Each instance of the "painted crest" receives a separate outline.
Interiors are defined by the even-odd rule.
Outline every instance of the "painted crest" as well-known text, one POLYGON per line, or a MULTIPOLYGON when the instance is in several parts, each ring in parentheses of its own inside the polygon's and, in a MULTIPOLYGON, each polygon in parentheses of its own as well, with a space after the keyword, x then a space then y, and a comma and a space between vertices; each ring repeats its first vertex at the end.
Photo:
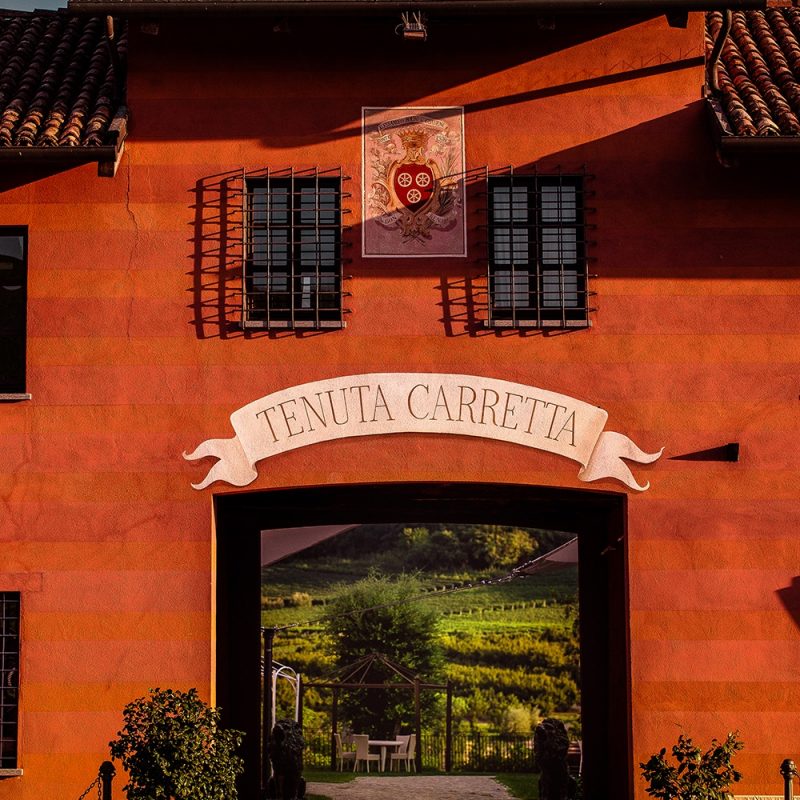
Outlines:
POLYGON ((426 157, 426 145, 430 134, 423 128, 413 128, 400 132, 400 138, 405 150, 403 158, 391 164, 388 171, 388 187, 390 191, 390 208, 394 211, 405 212, 415 217, 428 208, 441 193, 442 187, 439 168, 433 160, 426 157))
POLYGON ((409 109, 365 109, 365 214, 364 255, 390 255, 402 257, 432 255, 465 255, 463 171, 463 139, 460 109, 418 109, 428 113, 398 114, 409 109), (378 120, 368 125, 368 112, 375 112, 378 120))

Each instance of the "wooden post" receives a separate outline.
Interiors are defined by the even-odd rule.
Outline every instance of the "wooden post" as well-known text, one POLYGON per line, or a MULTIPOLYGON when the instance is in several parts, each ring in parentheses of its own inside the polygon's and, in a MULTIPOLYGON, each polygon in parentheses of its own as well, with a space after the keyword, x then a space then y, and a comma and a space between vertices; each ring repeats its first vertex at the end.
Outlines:
POLYGON ((448 774, 452 769, 452 684, 449 679, 446 684, 446 727, 445 760, 445 770, 448 774))
POLYGON ((303 715, 303 703, 305 687, 302 677, 299 673, 297 677, 298 704, 297 709, 297 721, 302 735, 304 722, 303 715))
POLYGON ((331 721, 332 725, 331 740, 331 770, 336 772, 337 766, 336 737, 338 726, 338 690, 334 687, 333 693, 331 721))
POLYGON ((273 645, 275 631, 271 628, 263 628, 263 668, 262 711, 262 790, 266 791, 267 785, 271 775, 270 748, 271 731, 273 724, 272 693, 273 645))
POLYGON ((416 740, 415 765, 417 773, 422 773, 421 741, 421 719, 420 696, 420 684, 419 679, 417 676, 414 681, 415 720, 416 740))

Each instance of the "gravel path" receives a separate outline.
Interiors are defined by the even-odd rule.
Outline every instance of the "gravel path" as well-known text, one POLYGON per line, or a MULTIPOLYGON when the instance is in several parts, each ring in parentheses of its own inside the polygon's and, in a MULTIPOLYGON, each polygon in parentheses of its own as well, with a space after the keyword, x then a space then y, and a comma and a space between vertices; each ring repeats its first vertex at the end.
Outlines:
POLYGON ((335 800, 397 800, 397 798, 412 798, 416 800, 508 800, 512 797, 507 788, 489 776, 419 776, 397 777, 374 777, 364 776, 347 783, 321 783, 309 782, 306 793, 326 796, 335 800))

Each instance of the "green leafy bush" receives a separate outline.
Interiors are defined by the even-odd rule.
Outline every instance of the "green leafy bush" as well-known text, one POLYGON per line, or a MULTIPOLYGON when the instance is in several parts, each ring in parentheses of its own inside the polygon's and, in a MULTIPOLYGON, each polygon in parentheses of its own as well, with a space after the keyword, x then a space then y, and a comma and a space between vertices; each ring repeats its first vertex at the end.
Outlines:
POLYGON ((500 731, 505 734, 529 734, 539 721, 538 714, 530 708, 522 705, 511 704, 504 709, 500 731))
POLYGON ((727 800, 730 784, 741 780, 741 774, 732 767, 732 756, 744 746, 738 737, 738 732, 728 734, 723 743, 713 738, 710 748, 704 752, 691 739, 681 734, 676 745, 672 746, 672 756, 677 764, 667 764, 665 748, 640 765, 644 779, 648 782, 647 793, 661 800, 727 800))
POLYGON ((171 690, 151 689, 148 697, 137 698, 123 709, 124 727, 109 744, 112 758, 120 759, 130 778, 124 789, 129 800, 237 800, 236 779, 243 769, 242 759, 234 753, 243 736, 242 732, 220 728, 220 710, 209 706, 199 698, 196 688, 185 692, 171 690))

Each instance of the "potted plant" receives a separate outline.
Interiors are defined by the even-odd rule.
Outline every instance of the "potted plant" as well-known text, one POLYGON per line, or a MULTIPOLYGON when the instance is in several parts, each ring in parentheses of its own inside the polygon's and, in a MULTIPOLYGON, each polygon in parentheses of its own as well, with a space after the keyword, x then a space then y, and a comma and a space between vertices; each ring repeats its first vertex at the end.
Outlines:
POLYGON ((648 783, 647 793, 660 800, 727 800, 731 784, 740 781, 742 776, 732 765, 733 755, 744 747, 736 732, 728 734, 723 742, 712 738, 711 746, 705 752, 689 738, 681 734, 672 749, 674 764, 667 763, 665 747, 646 762, 640 764, 643 777, 648 783))

